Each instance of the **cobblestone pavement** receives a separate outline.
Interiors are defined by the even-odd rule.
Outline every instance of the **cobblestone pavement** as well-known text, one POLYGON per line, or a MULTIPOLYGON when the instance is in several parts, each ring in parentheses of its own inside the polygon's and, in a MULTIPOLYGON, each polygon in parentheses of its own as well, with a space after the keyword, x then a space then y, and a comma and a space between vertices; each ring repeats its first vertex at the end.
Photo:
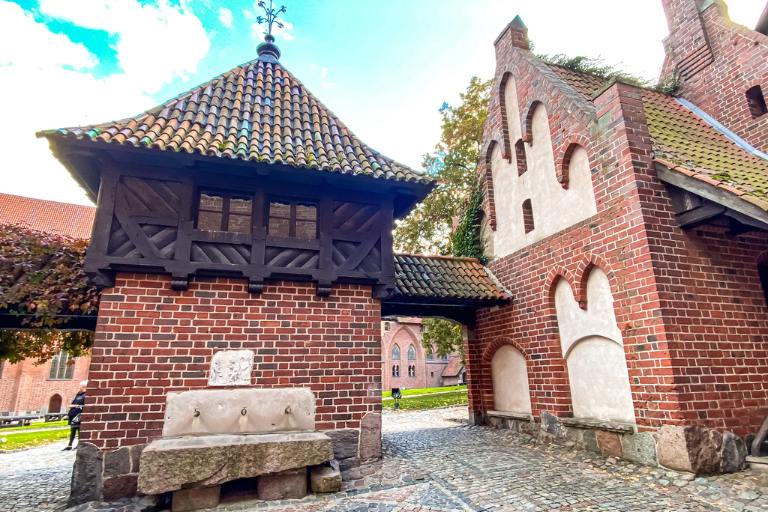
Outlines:
MULTIPOLYGON (((263 511, 268 512, 305 512, 496 511, 671 511, 690 512, 728 510, 753 512, 768 511, 768 473, 748 471, 718 477, 696 478, 688 474, 641 466, 559 446, 536 444, 525 436, 508 431, 466 425, 466 408, 457 407, 425 411, 384 412, 384 459, 380 462, 363 466, 346 473, 345 491, 337 494, 278 502, 245 501, 221 504, 217 512, 263 511)), ((53 510, 66 500, 73 454, 59 451, 64 444, 57 444, 10 454, 0 454, 0 510, 53 510)), ((78 509, 93 511, 141 511, 136 502, 91 504, 78 509)))
POLYGON ((0 453, 0 511, 44 511, 61 510, 68 499, 71 471, 75 456, 75 451, 61 451, 66 445, 65 440, 31 449, 5 453, 0 453))

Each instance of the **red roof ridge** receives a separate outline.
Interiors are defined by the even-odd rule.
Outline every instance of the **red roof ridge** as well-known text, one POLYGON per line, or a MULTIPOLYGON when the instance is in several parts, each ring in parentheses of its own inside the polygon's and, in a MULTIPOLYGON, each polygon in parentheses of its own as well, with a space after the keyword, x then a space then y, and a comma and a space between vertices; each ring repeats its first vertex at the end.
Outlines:
POLYGON ((449 260, 464 261, 477 262, 478 264, 482 264, 478 258, 446 255, 433 255, 417 253, 410 253, 398 252, 394 254, 397 256, 415 257, 420 258, 438 259, 449 260))

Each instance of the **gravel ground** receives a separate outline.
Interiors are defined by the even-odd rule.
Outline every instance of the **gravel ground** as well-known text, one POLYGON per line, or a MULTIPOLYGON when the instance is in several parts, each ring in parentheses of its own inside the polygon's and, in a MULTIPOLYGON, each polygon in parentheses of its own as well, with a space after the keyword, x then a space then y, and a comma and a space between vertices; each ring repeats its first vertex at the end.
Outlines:
MULTIPOLYGON (((466 408, 459 407, 425 411, 384 411, 384 460, 347 471, 344 491, 337 494, 280 502, 251 501, 222 505, 216 510, 232 512, 263 510, 284 512, 347 511, 577 511, 671 511, 690 512, 726 510, 755 512, 768 510, 768 473, 753 471, 708 478, 695 478, 688 474, 647 467, 558 446, 537 444, 527 437, 510 431, 468 426, 465 421, 466 408)), ((35 511, 55 510, 62 507, 67 496, 73 452, 61 452, 63 442, 14 453, 0 454, 0 510, 35 511)), ((90 511, 139 510, 134 502, 109 504, 90 504, 78 509, 90 511)))

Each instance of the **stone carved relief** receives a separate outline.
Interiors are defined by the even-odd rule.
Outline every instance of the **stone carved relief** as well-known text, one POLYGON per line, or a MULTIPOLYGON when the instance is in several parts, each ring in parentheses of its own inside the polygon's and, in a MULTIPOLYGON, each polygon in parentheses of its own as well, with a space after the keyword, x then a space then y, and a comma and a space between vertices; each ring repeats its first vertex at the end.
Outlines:
POLYGON ((613 298, 607 276, 602 270, 595 268, 590 273, 587 282, 587 310, 582 310, 575 299, 570 285, 563 279, 558 282, 555 291, 555 300, 562 352, 567 363, 574 417, 579 418, 593 418, 634 423, 635 419, 627 366, 621 332, 617 325, 613 305, 613 298))
POLYGON ((254 354, 253 350, 227 350, 217 352, 213 355, 209 377, 209 386, 242 386, 251 384, 251 374, 253 366, 254 354))

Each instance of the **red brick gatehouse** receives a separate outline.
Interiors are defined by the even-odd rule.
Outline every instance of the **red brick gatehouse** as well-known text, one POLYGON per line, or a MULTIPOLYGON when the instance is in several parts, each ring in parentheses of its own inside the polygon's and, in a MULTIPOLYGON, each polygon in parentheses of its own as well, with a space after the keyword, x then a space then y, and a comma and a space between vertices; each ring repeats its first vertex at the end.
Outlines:
POLYGON ((700 473, 737 470, 743 463, 746 446, 736 437, 756 432, 768 413, 768 124, 768 36, 731 22, 724 1, 662 0, 671 32, 664 42, 666 57, 662 77, 678 89, 665 93, 549 64, 531 52, 525 25, 516 17, 496 39, 496 71, 480 169, 485 186, 483 233, 492 273, 515 297, 511 304, 478 313, 476 331, 467 346, 470 406, 475 421, 528 430, 535 424, 546 434, 613 455, 700 473))

